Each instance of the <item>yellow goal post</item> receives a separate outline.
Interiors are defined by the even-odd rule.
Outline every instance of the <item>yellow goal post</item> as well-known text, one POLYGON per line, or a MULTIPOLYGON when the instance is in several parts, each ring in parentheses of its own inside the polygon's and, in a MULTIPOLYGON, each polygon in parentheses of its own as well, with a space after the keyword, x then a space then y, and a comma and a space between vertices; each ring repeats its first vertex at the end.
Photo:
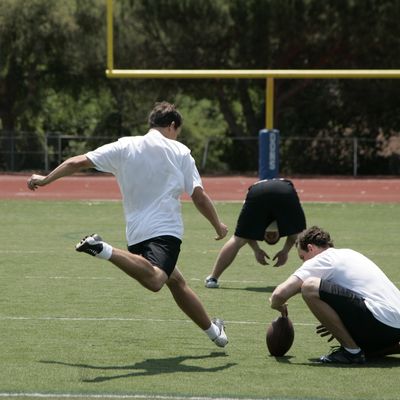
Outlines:
POLYGON ((107 61, 106 78, 113 78, 156 79, 263 79, 266 81, 265 124, 265 129, 274 129, 274 79, 396 79, 400 78, 400 69, 348 69, 298 70, 294 69, 286 70, 279 70, 243 69, 239 70, 193 69, 175 69, 171 70, 155 69, 114 69, 113 22, 113 0, 107 0, 107 61))

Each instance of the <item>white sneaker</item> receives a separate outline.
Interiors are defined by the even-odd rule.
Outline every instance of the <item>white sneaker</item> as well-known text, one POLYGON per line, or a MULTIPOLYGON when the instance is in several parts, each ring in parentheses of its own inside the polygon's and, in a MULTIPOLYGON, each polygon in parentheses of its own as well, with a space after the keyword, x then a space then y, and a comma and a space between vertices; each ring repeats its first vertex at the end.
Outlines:
POLYGON ((220 332, 220 334, 212 341, 219 347, 224 347, 228 344, 228 340, 227 336, 225 332, 225 328, 224 321, 218 318, 213 318, 211 321, 219 328, 220 332))
POLYGON ((209 276, 207 276, 205 280, 205 287, 208 288, 219 288, 219 284, 217 279, 212 277, 211 275, 209 276))

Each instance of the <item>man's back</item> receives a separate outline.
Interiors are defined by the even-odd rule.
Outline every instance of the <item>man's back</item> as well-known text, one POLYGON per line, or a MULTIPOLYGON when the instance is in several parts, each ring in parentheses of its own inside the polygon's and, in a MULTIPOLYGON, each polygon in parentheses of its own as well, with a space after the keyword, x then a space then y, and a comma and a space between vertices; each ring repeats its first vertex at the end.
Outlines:
POLYGON ((127 137, 120 139, 116 142, 103 146, 87 155, 99 170, 112 173, 116 176, 122 194, 127 225, 127 237, 129 245, 160 235, 170 235, 181 238, 183 233, 183 226, 180 213, 180 195, 186 191, 190 196, 195 186, 201 186, 201 180, 189 149, 179 142, 166 138, 157 129, 151 129, 145 136, 127 137))
POLYGON ((372 261, 359 252, 349 249, 342 249, 330 248, 305 262, 294 274, 304 281, 310 274, 304 274, 304 270, 308 270, 313 271, 313 275, 327 280, 351 290, 357 293, 363 297, 367 306, 378 320, 388 325, 393 326, 400 327, 400 292, 379 267, 372 261))

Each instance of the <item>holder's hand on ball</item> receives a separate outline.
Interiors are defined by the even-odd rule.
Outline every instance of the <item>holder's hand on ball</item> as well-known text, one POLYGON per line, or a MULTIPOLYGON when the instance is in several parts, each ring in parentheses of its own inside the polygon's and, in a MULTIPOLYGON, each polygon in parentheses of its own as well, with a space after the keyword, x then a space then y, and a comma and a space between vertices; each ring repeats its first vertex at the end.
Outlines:
POLYGON ((283 304, 282 306, 281 313, 282 317, 286 317, 287 319, 288 315, 288 309, 287 304, 283 304))

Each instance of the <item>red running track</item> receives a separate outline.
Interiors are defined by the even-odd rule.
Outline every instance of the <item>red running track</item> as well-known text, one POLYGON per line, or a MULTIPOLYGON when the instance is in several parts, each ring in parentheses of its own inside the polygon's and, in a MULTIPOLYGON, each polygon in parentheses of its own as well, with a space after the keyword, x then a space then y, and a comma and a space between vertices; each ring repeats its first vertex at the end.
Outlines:
MULTIPOLYGON (((21 175, 0 175, 0 198, 9 199, 49 200, 53 199, 66 200, 78 199, 87 200, 117 200, 121 198, 118 186, 114 177, 105 175, 80 175, 62 178, 48 186, 40 188, 34 192, 30 191, 25 184, 30 175, 21 175)), ((317 178, 303 179, 293 178, 292 180, 302 202, 361 202, 400 203, 400 179, 390 178, 359 179, 345 178, 317 178)), ((254 177, 240 176, 230 176, 226 177, 203 177, 203 185, 213 200, 220 201, 240 201, 244 200, 248 187, 258 179, 254 177)), ((184 200, 189 199, 185 195, 184 200)))

